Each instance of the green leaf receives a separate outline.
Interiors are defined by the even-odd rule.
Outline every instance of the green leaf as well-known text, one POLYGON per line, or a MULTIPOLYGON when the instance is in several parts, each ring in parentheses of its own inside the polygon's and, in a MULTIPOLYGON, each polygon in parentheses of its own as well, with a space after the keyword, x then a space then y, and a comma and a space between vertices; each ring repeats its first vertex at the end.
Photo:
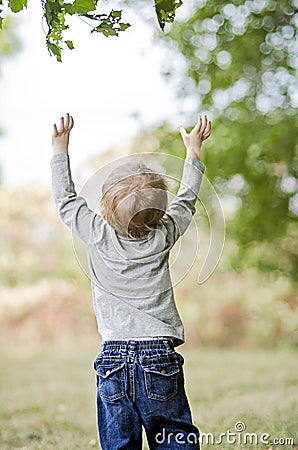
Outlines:
POLYGON ((2 29, 3 23, 3 19, 4 18, 0 17, 0 29, 2 29))
POLYGON ((183 3, 182 0, 155 0, 155 8, 159 24, 161 29, 164 30, 165 24, 166 23, 170 23, 174 22, 176 9, 180 7, 183 3))
POLYGON ((72 41, 70 40, 65 40, 65 43, 70 50, 74 49, 74 46, 72 41))
POLYGON ((94 28, 91 32, 97 32, 101 33, 105 36, 107 37, 110 36, 118 36, 118 32, 112 26, 112 24, 107 22, 108 21, 102 21, 104 22, 100 25, 94 28))
POLYGON ((112 17, 117 19, 121 19, 121 17, 122 11, 116 11, 112 10, 111 13, 112 17))
POLYGON ((48 6, 52 11, 61 12, 62 8, 60 4, 56 2, 55 3, 53 2, 48 2, 48 6))
POLYGON ((122 31, 124 31, 131 26, 129 23, 121 23, 119 24, 120 26, 119 30, 122 31))
POLYGON ((9 0, 9 6, 14 13, 16 13, 20 11, 25 7, 27 7, 27 0, 9 0))
POLYGON ((73 5, 74 4, 64 3, 63 7, 64 7, 66 13, 71 14, 75 14, 76 10, 75 12, 73 5))
POLYGON ((59 46, 48 41, 47 44, 47 46, 50 52, 51 53, 56 56, 57 61, 61 62, 62 61, 61 56, 61 48, 59 46))
POLYGON ((72 14, 76 13, 80 15, 84 15, 91 11, 94 11, 96 7, 97 0, 75 0, 73 4, 72 5, 72 14))

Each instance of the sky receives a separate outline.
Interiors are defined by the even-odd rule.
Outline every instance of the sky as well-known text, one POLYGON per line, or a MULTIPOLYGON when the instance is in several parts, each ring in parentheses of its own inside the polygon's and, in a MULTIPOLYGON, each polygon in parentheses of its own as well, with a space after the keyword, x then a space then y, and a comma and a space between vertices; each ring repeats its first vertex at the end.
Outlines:
MULTIPOLYGON (((42 28, 40 2, 30 1, 27 9, 15 16, 17 35, 22 42, 23 48, 18 54, 2 63, 0 78, 0 124, 4 134, 0 139, 0 159, 2 168, 4 185, 12 187, 28 184, 37 184, 48 185, 50 181, 49 163, 51 156, 51 142, 52 124, 67 112, 74 116, 75 124, 71 137, 70 150, 73 171, 78 170, 82 162, 89 156, 106 150, 114 144, 125 143, 142 128, 156 125, 163 120, 169 120, 178 125, 183 122, 183 117, 178 117, 174 89, 161 75, 162 62, 168 55, 164 48, 151 40, 153 27, 149 27, 130 11, 124 18, 133 25, 117 38, 103 36, 95 33, 90 34, 89 27, 77 18, 71 19, 69 36, 74 42, 75 50, 63 52, 63 62, 59 63, 49 55, 45 43, 45 34, 42 28)), ((153 10, 152 20, 156 21, 153 10)))

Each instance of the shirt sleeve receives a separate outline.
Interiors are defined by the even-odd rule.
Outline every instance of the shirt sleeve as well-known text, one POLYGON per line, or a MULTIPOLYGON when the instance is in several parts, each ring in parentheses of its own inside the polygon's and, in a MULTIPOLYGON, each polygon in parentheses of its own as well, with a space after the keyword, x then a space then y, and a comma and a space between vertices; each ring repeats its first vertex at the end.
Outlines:
POLYGON ((91 238, 91 231, 94 225, 94 222, 102 220, 99 215, 98 215, 89 208, 86 201, 83 197, 77 195, 74 184, 72 180, 69 157, 68 154, 55 154, 52 158, 50 164, 52 172, 52 190, 53 196, 59 215, 65 224, 78 236, 87 244, 88 244, 91 238))
POLYGON ((194 158, 189 157, 185 159, 182 176, 179 189, 176 197, 171 202, 162 219, 162 221, 168 230, 171 232, 173 241, 172 245, 176 242, 179 237, 182 236, 190 224, 193 216, 196 210, 195 206, 206 166, 201 161, 194 158))

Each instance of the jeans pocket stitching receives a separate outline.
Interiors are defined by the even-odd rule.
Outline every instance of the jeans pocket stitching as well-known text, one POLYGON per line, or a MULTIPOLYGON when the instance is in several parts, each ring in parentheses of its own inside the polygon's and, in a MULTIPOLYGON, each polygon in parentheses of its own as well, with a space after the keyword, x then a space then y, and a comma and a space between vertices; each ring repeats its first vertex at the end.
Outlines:
POLYGON ((158 364, 143 367, 145 383, 146 390, 147 394, 150 399, 162 401, 166 401, 172 398, 177 395, 178 389, 178 379, 180 368, 177 363, 170 362, 168 363, 156 363, 158 364))
POLYGON ((98 392, 101 398, 107 400, 111 401, 115 401, 125 396, 125 363, 116 364, 103 364, 97 365, 96 371, 98 378, 98 392))

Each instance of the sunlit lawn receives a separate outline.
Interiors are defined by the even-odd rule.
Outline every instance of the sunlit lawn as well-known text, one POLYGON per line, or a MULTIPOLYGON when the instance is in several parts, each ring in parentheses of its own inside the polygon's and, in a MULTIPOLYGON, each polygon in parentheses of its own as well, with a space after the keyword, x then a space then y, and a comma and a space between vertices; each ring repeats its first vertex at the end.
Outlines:
MULTIPOLYGON (((63 450, 98 448, 97 437, 95 405, 95 383, 92 364, 95 352, 90 350, 68 351, 51 349, 40 352, 17 350, 12 355, 2 351, 0 377, 1 388, 0 403, 0 420, 1 424, 0 441, 0 449, 52 449, 63 450)), ((261 434, 266 433, 271 434, 270 442, 274 437, 294 438, 297 445, 298 401, 297 375, 298 371, 298 352, 294 350, 231 350, 201 349, 193 350, 181 348, 186 360, 185 368, 187 388, 191 402, 194 419, 202 432, 214 433, 215 439, 228 430, 233 433, 235 423, 242 420, 246 425, 246 432, 261 434)), ((296 448, 291 445, 245 445, 240 443, 233 445, 224 439, 220 445, 206 445, 202 448, 223 449, 259 449, 266 448, 279 449, 296 448)))

